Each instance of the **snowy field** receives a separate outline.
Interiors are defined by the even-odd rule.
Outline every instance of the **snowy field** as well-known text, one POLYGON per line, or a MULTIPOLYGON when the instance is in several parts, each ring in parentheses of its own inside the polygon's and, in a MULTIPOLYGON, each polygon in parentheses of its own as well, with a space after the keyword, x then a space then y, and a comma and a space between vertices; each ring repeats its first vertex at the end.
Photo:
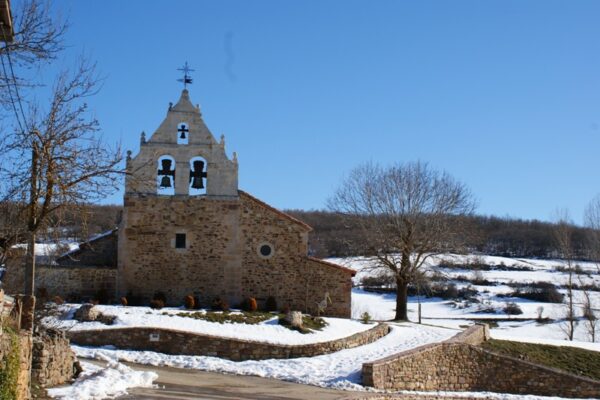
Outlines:
MULTIPOLYGON (((424 323, 455 328, 463 328, 477 321, 493 320, 491 332, 493 338, 529 342, 573 346, 600 351, 600 343, 592 343, 584 322, 581 318, 577 323, 573 342, 566 341, 565 325, 564 318, 567 308, 566 304, 541 302, 529 300, 518 297, 506 297, 515 289, 508 284, 523 284, 542 281, 551 283, 557 286, 564 286, 568 279, 568 273, 559 270, 566 267, 566 262, 559 260, 543 260, 517 259, 489 256, 471 256, 443 255, 435 258, 429 262, 428 268, 445 276, 460 289, 470 286, 477 291, 476 301, 446 300, 438 298, 416 297, 409 297, 409 319, 416 321, 419 300, 422 308, 422 319, 424 323), (435 266, 443 259, 466 264, 481 262, 499 268, 487 271, 482 270, 475 273, 472 269, 440 268, 435 266), (508 315, 502 311, 508 302, 516 303, 523 312, 519 315, 508 315), (491 282, 489 285, 474 285, 459 278, 474 278, 476 275, 491 282), (552 321, 538 323, 536 320, 541 309, 542 318, 548 318, 552 321)), ((362 313, 367 312, 376 320, 389 320, 394 318, 395 308, 395 294, 369 292, 354 287, 352 295, 352 318, 359 318, 362 313)), ((369 262, 359 258, 328 259, 359 271, 354 279, 355 286, 365 277, 380 273, 370 268, 369 262)), ((600 275, 595 263, 576 262, 583 272, 575 279, 577 284, 600 285, 600 275)), ((575 315, 582 316, 583 295, 581 290, 574 290, 575 315)), ((591 304, 600 316, 600 291, 590 291, 591 304)), ((564 287, 558 291, 566 295, 564 287)), ((596 336, 600 339, 600 330, 596 336)))
POLYGON ((96 308, 103 314, 117 317, 112 325, 106 325, 99 322, 79 322, 73 319, 73 314, 80 304, 66 304, 59 307, 62 315, 56 318, 47 318, 44 322, 48 325, 75 331, 132 327, 150 327, 170 329, 224 337, 279 344, 296 345, 330 341, 349 336, 375 327, 376 323, 364 324, 358 321, 338 318, 323 318, 328 324, 321 330, 306 334, 279 325, 277 316, 255 325, 239 323, 220 323, 180 316, 176 314, 188 314, 200 311, 187 311, 181 308, 166 308, 155 310, 148 307, 137 307, 97 305, 96 308))

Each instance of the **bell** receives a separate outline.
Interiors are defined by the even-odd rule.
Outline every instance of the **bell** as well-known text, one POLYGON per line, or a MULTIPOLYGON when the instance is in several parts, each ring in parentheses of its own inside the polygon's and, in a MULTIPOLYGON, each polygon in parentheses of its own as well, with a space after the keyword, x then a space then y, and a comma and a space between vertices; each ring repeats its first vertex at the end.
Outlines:
POLYGON ((180 139, 186 139, 185 132, 184 130, 181 130, 180 139))
POLYGON ((192 179, 192 183, 191 187, 194 189, 204 189, 203 179, 200 177, 193 177, 192 179))
POLYGON ((164 176, 161 178, 160 187, 161 188, 170 188, 171 186, 171 180, 169 176, 164 176))

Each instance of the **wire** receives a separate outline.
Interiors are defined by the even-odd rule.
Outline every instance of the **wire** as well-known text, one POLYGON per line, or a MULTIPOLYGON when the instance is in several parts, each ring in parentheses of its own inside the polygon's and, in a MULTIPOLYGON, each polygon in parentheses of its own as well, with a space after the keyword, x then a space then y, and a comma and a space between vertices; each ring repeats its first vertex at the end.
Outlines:
MULTIPOLYGON (((11 81, 8 76, 2 52, 0 52, 0 60, 2 64, 2 67, 5 78, 9 92, 11 102, 19 127, 24 134, 23 124, 27 128, 26 118, 24 113, 21 99, 18 88, 16 77, 14 71, 9 49, 8 44, 5 43, 4 49, 6 53, 11 74, 12 82, 21 114, 20 117, 16 107, 11 88, 11 81), (21 118, 23 119, 23 123, 21 123, 21 118)), ((0 28, 4 37, 5 35, 5 30, 4 23, 0 23, 0 28)))

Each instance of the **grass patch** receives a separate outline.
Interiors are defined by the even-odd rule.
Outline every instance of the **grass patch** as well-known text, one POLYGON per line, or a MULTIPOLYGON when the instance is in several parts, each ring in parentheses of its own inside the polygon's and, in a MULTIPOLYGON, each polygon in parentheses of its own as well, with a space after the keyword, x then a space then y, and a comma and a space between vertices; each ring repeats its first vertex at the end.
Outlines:
POLYGON ((232 323, 255 324, 265 321, 274 317, 273 314, 265 312, 247 312, 245 311, 232 313, 228 312, 224 312, 206 311, 207 312, 179 313, 176 316, 203 320, 211 322, 222 323, 232 323))
POLYGON ((321 331, 324 327, 328 325, 326 321, 322 318, 303 314, 302 321, 303 319, 303 327, 300 329, 291 326, 285 319, 285 314, 281 314, 279 317, 279 324, 291 330, 295 330, 301 333, 306 334, 316 330, 321 331))
POLYGON ((559 369, 575 374, 598 380, 600 380, 600 352, 593 351, 567 346, 556 346, 526 343, 498 340, 489 340, 482 344, 482 348, 495 352, 532 362, 559 369))

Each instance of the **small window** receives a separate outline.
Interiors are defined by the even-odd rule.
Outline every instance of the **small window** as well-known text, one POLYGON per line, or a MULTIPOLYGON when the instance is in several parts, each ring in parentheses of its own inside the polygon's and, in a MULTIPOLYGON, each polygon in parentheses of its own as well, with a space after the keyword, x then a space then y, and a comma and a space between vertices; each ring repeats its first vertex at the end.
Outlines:
POLYGON ((258 246, 257 251, 258 255, 261 257, 266 259, 272 257, 274 253, 274 250, 272 245, 268 243, 263 243, 258 246))
POLYGON ((186 247, 186 234, 181 233, 177 233, 175 239, 175 247, 181 249, 185 249, 186 247))

